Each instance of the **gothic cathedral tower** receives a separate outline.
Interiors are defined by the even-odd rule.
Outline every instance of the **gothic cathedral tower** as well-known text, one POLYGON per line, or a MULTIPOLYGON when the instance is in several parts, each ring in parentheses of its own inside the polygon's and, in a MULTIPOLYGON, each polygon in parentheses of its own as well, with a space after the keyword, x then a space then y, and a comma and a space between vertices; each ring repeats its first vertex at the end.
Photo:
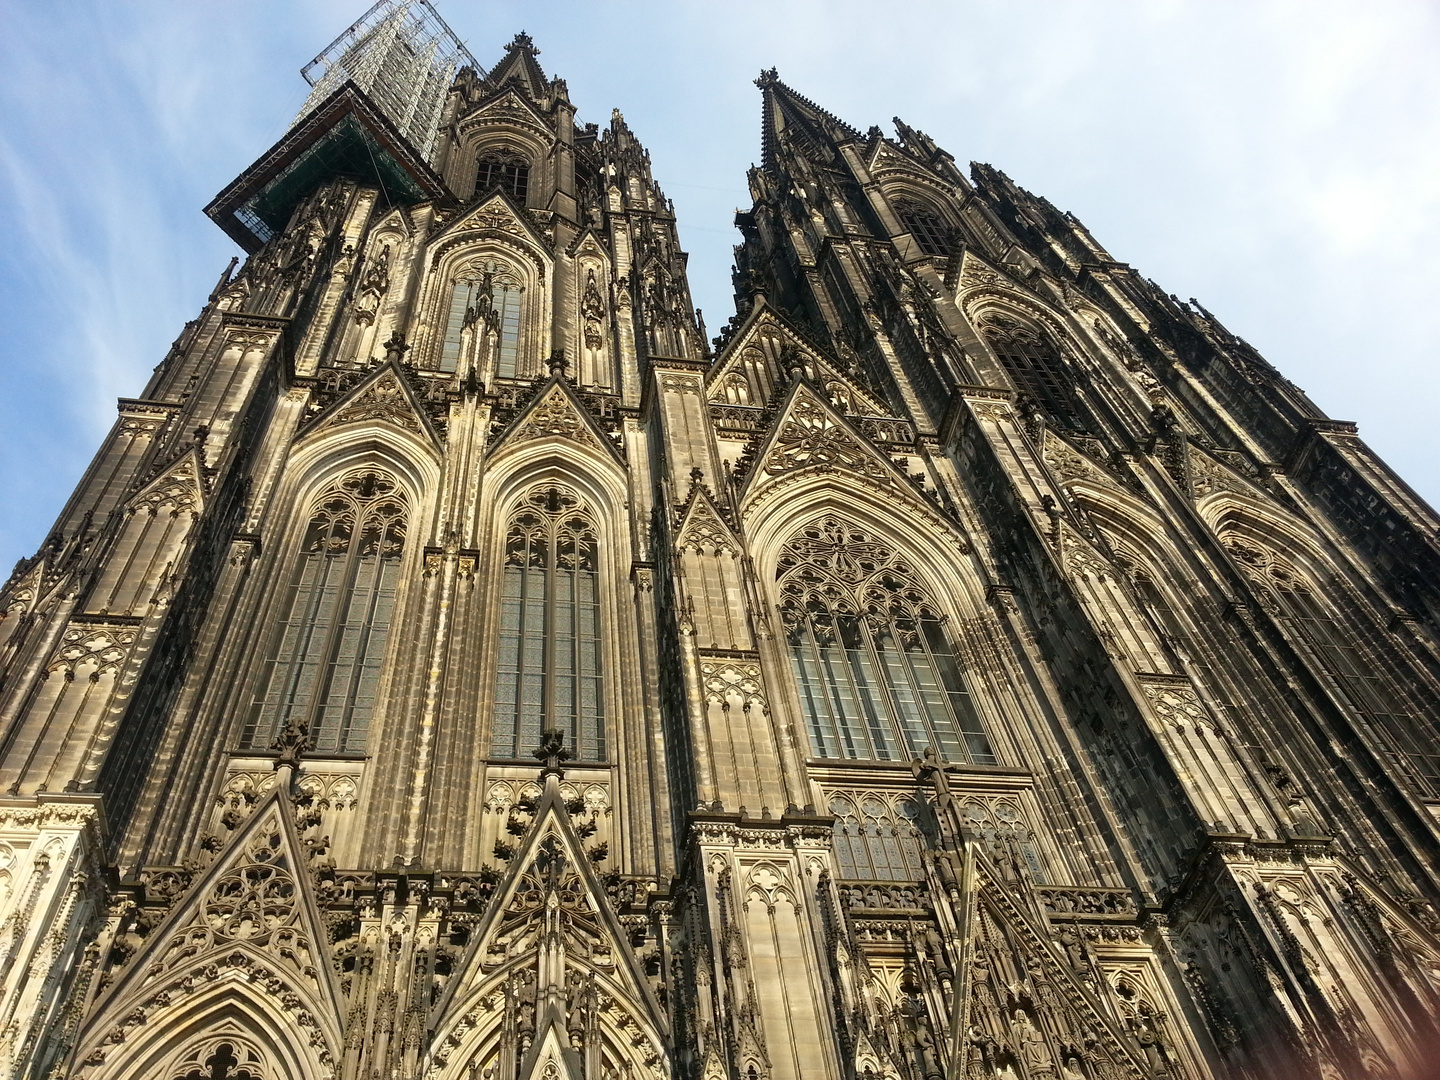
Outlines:
POLYGON ((425 0, 382 0, 313 64, 301 118, 206 211, 247 251, 120 417, 49 537, 0 590, 0 1067, 4 1080, 1164 1080, 1425 1077, 1440 1043, 1440 519, 1361 442, 1195 303, 1180 303, 1106 253, 1077 221, 983 165, 966 175, 920 131, 859 132, 763 73, 763 150, 735 261, 736 315, 711 345, 693 308, 672 210, 622 115, 586 126, 524 33, 486 73, 425 0))

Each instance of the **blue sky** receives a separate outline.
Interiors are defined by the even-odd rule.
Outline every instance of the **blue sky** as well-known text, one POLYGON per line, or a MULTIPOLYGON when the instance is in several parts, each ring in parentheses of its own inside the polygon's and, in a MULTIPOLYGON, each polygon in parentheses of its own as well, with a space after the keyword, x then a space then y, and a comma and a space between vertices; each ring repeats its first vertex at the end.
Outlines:
MULTIPOLYGON (((676 204, 694 292, 713 334, 729 315, 730 216, 746 198, 743 172, 758 157, 759 95, 751 81, 763 66, 860 129, 898 114, 964 161, 988 161, 1083 220, 1109 250, 1181 297, 1195 296, 1337 417, 1359 421, 1362 435, 1432 503, 1440 502, 1440 426, 1435 416, 1440 317, 1440 6, 1425 0, 1354 2, 1257 0, 958 0, 880 4, 835 0, 691 2, 436 0, 481 64, 492 65, 517 29, 532 33, 547 73, 565 76, 582 121, 604 122, 617 106, 652 154, 656 176, 676 204)), ((36 549, 114 417, 114 398, 135 395, 236 249, 200 208, 282 133, 306 94, 298 69, 365 10, 365 0, 0 0, 0 565, 36 549)))

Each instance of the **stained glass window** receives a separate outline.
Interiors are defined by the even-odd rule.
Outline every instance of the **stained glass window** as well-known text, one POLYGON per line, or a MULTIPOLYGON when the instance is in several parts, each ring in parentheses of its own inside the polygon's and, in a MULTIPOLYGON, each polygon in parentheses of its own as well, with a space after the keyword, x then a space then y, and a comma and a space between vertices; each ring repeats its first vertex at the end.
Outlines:
POLYGON ((493 334, 497 350, 495 375, 510 379, 518 374, 520 329, 522 309, 523 287, 511 268, 495 259, 467 267, 457 276, 445 315, 445 332, 438 369, 444 372, 456 372, 467 339, 465 331, 471 331, 471 340, 480 335, 493 334))
POLYGON ((475 195, 481 196, 498 187, 511 197, 518 204, 524 206, 528 194, 529 162, 518 156, 508 154, 490 153, 478 160, 475 195))

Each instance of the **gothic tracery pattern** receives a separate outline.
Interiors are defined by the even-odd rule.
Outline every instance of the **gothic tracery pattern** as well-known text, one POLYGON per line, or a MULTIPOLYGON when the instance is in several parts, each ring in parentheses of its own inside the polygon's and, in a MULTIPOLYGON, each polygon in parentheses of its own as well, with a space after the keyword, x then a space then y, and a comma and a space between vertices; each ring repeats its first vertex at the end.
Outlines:
POLYGON ((825 517, 802 530, 787 543, 778 562, 777 583, 793 668, 814 753, 818 757, 903 759, 919 756, 928 746, 951 760, 991 763, 995 760, 939 614, 907 564, 894 550, 865 530, 834 517, 825 517))
POLYGON ((582 761, 604 760, 606 754, 603 668, 601 656, 600 572, 598 538, 592 514, 572 489, 550 484, 530 491, 510 518, 505 540, 493 746, 495 757, 526 757, 541 742, 541 731, 561 730, 582 761))
POLYGON ((349 473, 330 485, 316 502, 277 624, 271 649, 247 716, 241 743, 263 749, 288 726, 298 726, 317 750, 349 752, 363 750, 376 706, 383 661, 391 627, 407 525, 408 497, 391 476, 377 469, 363 468, 349 473))

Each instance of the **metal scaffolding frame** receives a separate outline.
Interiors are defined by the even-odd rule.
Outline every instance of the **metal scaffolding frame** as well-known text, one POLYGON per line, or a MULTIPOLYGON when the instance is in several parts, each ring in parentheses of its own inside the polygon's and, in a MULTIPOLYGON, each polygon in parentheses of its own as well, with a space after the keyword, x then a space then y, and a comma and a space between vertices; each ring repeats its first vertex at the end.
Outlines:
POLYGON ((349 80, 355 83, 375 104, 416 149, 428 159, 434 146, 445 98, 457 71, 467 65, 483 77, 485 72, 428 0, 379 0, 363 15, 300 71, 312 88, 296 124, 349 80))

